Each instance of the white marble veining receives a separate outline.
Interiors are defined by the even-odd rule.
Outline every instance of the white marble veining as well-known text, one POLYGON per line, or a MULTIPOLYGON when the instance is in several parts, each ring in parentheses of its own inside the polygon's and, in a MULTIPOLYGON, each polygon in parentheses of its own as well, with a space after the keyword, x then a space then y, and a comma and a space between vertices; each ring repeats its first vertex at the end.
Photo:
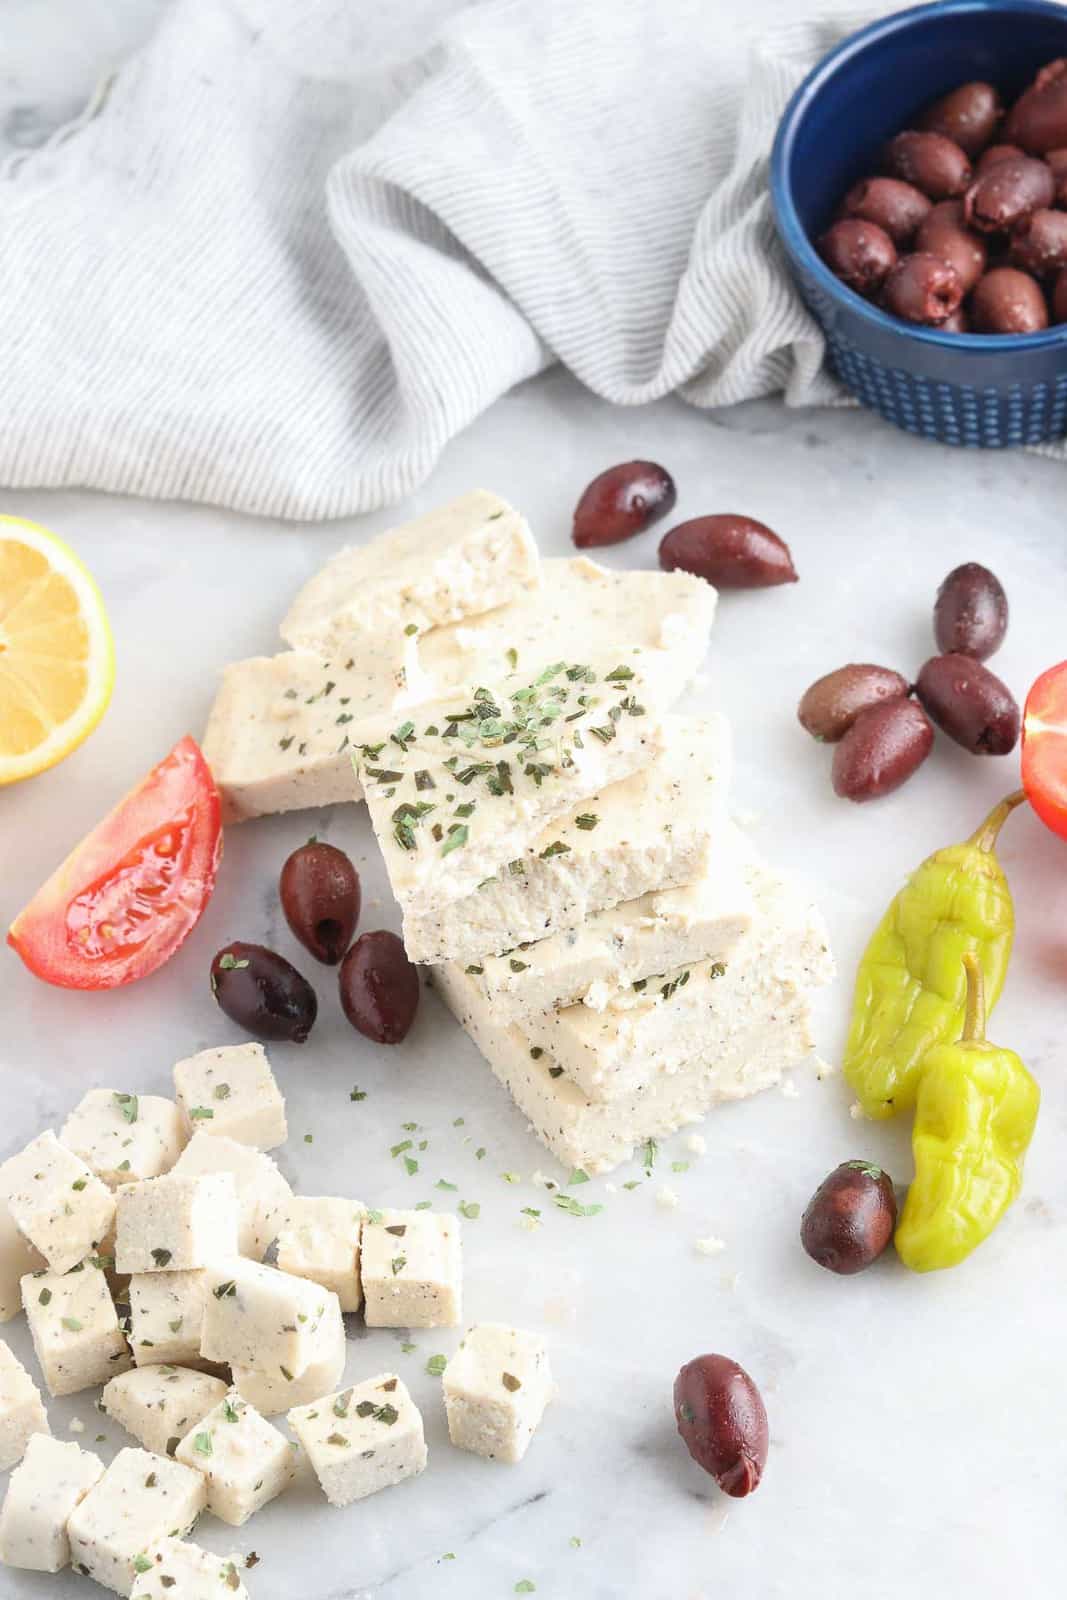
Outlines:
MULTIPOLYGON (((275 944, 314 978, 322 1013, 308 1046, 270 1049, 290 1107, 284 1170, 305 1193, 347 1192, 381 1204, 480 1202, 481 1218, 465 1225, 467 1316, 510 1320, 545 1332, 561 1391, 523 1465, 505 1469, 452 1451, 429 1355, 454 1349, 457 1332, 416 1333, 411 1354, 391 1332, 352 1330, 348 1379, 396 1366, 425 1410, 431 1462, 424 1477, 338 1513, 305 1481, 237 1534, 206 1517, 198 1536, 213 1549, 259 1552, 248 1586, 256 1600, 491 1600, 528 1578, 544 1600, 752 1600, 1024 1595, 1042 1600, 1060 1592, 1067 1423, 1060 1355, 1067 1337, 1064 1029, 1067 974, 1067 851, 1024 812, 1008 823, 1003 853, 1017 898, 1020 939, 992 1035, 1017 1047, 1042 1081, 1045 1100, 1022 1201, 993 1240, 963 1269, 921 1280, 889 1260, 851 1282, 818 1271, 799 1250, 799 1215, 817 1181, 842 1158, 869 1154, 906 1183, 910 1170, 906 1129, 852 1122, 842 1080, 798 1075, 796 1098, 775 1093, 718 1113, 705 1124, 706 1155, 691 1155, 684 1134, 666 1143, 651 1181, 636 1164, 579 1191, 606 1209, 583 1221, 556 1212, 532 1174, 564 1176, 532 1137, 469 1043, 429 993, 408 1043, 392 1051, 368 1045, 339 1016, 331 976, 296 947, 277 911, 276 874, 287 852, 313 831, 349 848, 365 876, 364 928, 397 923, 362 809, 255 822, 230 831, 218 891, 201 926, 169 967, 142 985, 107 995, 66 994, 35 982, 8 951, 0 961, 0 1157, 60 1118, 90 1084, 166 1092, 174 1059, 241 1036, 214 1006, 206 978, 211 952, 233 936, 275 944), (679 1364, 705 1349, 733 1354, 764 1388, 773 1442, 764 1484, 749 1503, 726 1503, 675 1438, 670 1387, 679 1364), (414 1178, 389 1153, 410 1120, 428 1142, 414 1178), (727 1243, 719 1256, 699 1255, 693 1241, 714 1234, 727 1243), (539 1233, 519 1226, 522 1206, 543 1210, 539 1233), (655 1204, 663 1181, 680 1196, 676 1211, 655 1204)), ((91 741, 50 774, 0 793, 0 920, 5 924, 85 829, 184 731, 200 732, 220 667, 232 657, 277 648, 276 626, 296 586, 337 546, 482 482, 521 505, 548 555, 567 551, 570 508, 592 472, 627 456, 662 459, 679 481, 678 518, 713 510, 745 510, 789 539, 802 579, 795 587, 722 599, 707 675, 689 705, 726 709, 737 732, 736 802, 761 850, 817 887, 842 974, 820 1005, 820 1047, 831 1061, 840 1051, 855 957, 903 874, 934 846, 965 834, 1017 779, 1017 760, 975 761, 941 740, 925 769, 893 799, 851 808, 829 792, 829 757, 796 727, 795 699, 813 677, 848 659, 879 660, 913 672, 931 649, 930 606, 938 581, 959 560, 983 559, 1001 575, 1012 601, 1012 628, 994 667, 1018 691, 1067 650, 1063 469, 1022 455, 959 454, 913 442, 864 414, 789 414, 770 402, 708 417, 674 404, 614 413, 553 373, 505 399, 455 443, 418 497, 391 512, 326 528, 261 524, 225 512, 70 494, 0 493, 0 510, 45 522, 77 546, 102 583, 117 637, 118 676, 112 708, 91 741)), ((152 6, 0 0, 0 37, 18 41, 18 67, 0 105, 38 107, 41 126, 70 109, 85 83, 40 59, 78 34, 96 66, 150 18, 152 6)), ((125 1440, 84 1395, 49 1406, 57 1434, 81 1417, 80 1441, 108 1456, 125 1440)), ((84 1579, 3 1573, 3 1600, 88 1596, 84 1579)), ((654 566, 656 534, 605 554, 610 565, 654 566)), ((26 1356, 24 1327, 0 1330, 26 1356)))

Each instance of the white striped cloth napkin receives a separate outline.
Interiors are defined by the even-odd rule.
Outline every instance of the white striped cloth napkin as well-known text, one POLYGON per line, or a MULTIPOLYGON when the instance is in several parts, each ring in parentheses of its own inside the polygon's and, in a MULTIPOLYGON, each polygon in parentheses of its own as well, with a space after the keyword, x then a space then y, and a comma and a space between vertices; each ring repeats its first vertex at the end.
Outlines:
POLYGON ((98 108, 45 150, 21 155, 0 178, 0 483, 13 487, 69 485, 214 503, 276 517, 325 519, 397 501, 426 477, 448 440, 509 387, 559 360, 596 394, 628 406, 675 391, 696 406, 715 407, 780 390, 797 406, 840 398, 822 367, 823 340, 791 288, 771 225, 764 177, 775 122, 802 73, 856 17, 786 26, 754 50, 740 34, 734 8, 696 0, 496 0, 456 12, 455 0, 406 0, 391 20, 376 0, 176 0, 150 45, 122 69, 98 108))

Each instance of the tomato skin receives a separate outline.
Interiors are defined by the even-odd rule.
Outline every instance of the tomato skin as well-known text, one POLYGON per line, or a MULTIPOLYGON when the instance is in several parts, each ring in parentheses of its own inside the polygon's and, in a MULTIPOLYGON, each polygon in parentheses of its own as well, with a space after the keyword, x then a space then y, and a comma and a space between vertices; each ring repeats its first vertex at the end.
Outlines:
POLYGON ((198 744, 187 735, 79 844, 40 889, 11 926, 7 939, 30 971, 45 981, 63 988, 94 990, 113 988, 150 975, 174 954, 201 916, 213 891, 222 849, 220 797, 198 744))
POLYGON ((1023 716, 1022 779, 1031 806, 1048 828, 1062 838, 1067 839, 1067 660, 1049 669, 1036 680, 1027 697, 1023 716))

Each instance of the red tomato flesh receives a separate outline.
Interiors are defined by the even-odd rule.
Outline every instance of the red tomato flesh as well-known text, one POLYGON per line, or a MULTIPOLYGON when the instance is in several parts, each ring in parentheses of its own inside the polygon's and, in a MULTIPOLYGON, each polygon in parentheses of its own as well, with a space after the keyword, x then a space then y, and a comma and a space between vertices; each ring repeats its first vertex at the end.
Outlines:
POLYGON ((172 956, 198 921, 213 891, 222 845, 220 800, 212 775, 196 742, 187 736, 78 845, 13 922, 7 940, 34 975, 59 987, 100 990, 132 982, 153 972, 172 956))
POLYGON ((1059 836, 1067 839, 1067 661, 1047 670, 1036 680, 1027 697, 1023 720, 1022 757, 1022 779, 1031 806, 1046 825, 1059 836))

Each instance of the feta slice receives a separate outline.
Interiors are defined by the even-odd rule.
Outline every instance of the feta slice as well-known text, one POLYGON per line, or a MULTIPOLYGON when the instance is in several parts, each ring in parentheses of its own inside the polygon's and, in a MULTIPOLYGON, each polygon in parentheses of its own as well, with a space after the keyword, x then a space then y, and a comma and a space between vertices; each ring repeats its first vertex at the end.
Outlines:
POLYGON ((82 1160, 58 1142, 53 1131, 48 1129, 0 1167, 0 1196, 5 1197, 12 1219, 25 1238, 38 1249, 54 1272, 67 1272, 91 1252, 109 1232, 115 1215, 115 1201, 110 1191, 82 1160))
POLYGON ((136 1273, 130 1277, 127 1290, 130 1310, 130 1343, 135 1363, 142 1367, 164 1364, 184 1366, 201 1364, 200 1348, 204 1309, 208 1290, 205 1270, 136 1273))
POLYGON ((260 1261, 278 1234, 281 1219, 292 1198, 292 1190, 270 1156, 225 1135, 213 1135, 198 1130, 193 1136, 173 1170, 176 1175, 191 1176, 225 1172, 231 1173, 235 1181, 238 1203, 238 1252, 260 1261))
POLYGON ((21 1459, 32 1435, 50 1433, 48 1418, 39 1392, 28 1373, 5 1342, 0 1339, 0 1472, 9 1469, 21 1459))
POLYGON ((22 1281, 23 1302, 34 1347, 45 1383, 52 1397, 70 1394, 104 1382, 131 1366, 131 1359, 104 1269, 92 1257, 63 1275, 48 1271, 28 1275, 22 1281))
POLYGON ((315 1400, 335 1389, 343 1377, 346 1360, 346 1342, 343 1319, 336 1295, 331 1294, 327 1299, 323 1316, 311 1342, 311 1352, 307 1367, 299 1376, 293 1376, 288 1369, 267 1371, 236 1364, 232 1367, 233 1383, 240 1394, 264 1415, 273 1415, 315 1400))
POLYGON ((304 585, 281 625, 281 637, 294 648, 318 651, 326 655, 347 649, 359 659, 375 639, 404 635, 407 629, 420 632, 491 610, 539 583, 538 552, 524 518, 501 498, 485 490, 475 490, 435 510, 373 538, 364 546, 344 548, 304 585))
POLYGON ((367 1208, 359 1201, 338 1197, 295 1196, 290 1202, 277 1243, 277 1263, 280 1270, 310 1280, 336 1293, 343 1312, 356 1312, 362 1304, 360 1277, 360 1236, 362 1220, 367 1208))
POLYGON ((407 917, 430 914, 474 891, 482 881, 523 854, 529 842, 553 821, 605 786, 649 764, 664 748, 658 717, 680 690, 663 670, 664 653, 617 646, 577 662, 572 655, 536 672, 513 672, 489 688, 473 684, 408 709, 406 715, 364 726, 356 763, 393 891, 407 917))
POLYGON ((129 1370, 114 1377, 105 1386, 100 1400, 101 1409, 130 1433, 144 1448, 162 1455, 173 1456, 178 1444, 185 1434, 223 1399, 228 1386, 221 1380, 201 1371, 161 1364, 129 1370))
POLYGON ((330 1313, 337 1298, 313 1283, 239 1256, 210 1268, 201 1347, 204 1358, 298 1379, 316 1356, 316 1334, 324 1318, 330 1313))
POLYGON ((461 1317, 462 1269, 459 1218, 454 1215, 424 1211, 389 1209, 368 1215, 363 1224, 361 1273, 365 1303, 364 1317, 367 1327, 448 1327, 458 1325, 461 1317))
POLYGON ((17 1227, 5 1200, 0 1195, 0 1324, 10 1321, 22 1311, 20 1279, 28 1273, 43 1269, 47 1266, 43 1256, 26 1240, 17 1227))
POLYGON ((422 1418, 403 1383, 395 1374, 387 1373, 327 1396, 311 1405, 292 1409, 287 1418, 311 1465, 330 1504, 340 1508, 424 1471, 427 1455, 422 1418))
POLYGON ((240 1576, 246 1564, 240 1553, 221 1558, 190 1542, 167 1537, 145 1554, 149 1565, 139 1572, 131 1592, 131 1600, 232 1600, 249 1600, 248 1591, 240 1576))
POLYGON ((198 1130, 210 1135, 225 1136, 264 1152, 283 1144, 288 1136, 284 1101, 262 1044, 249 1043, 206 1050, 178 1062, 173 1069, 178 1104, 189 1135, 198 1130))
POLYGON ((122 1596, 129 1596, 139 1572, 150 1569, 145 1552, 158 1546, 164 1539, 190 1531, 207 1500, 203 1477, 176 1461, 130 1446, 121 1450, 74 1511, 68 1523, 72 1565, 79 1572, 122 1596))
POLYGON ((104 1466, 97 1456, 74 1443, 58 1441, 42 1433, 30 1438, 23 1459, 11 1476, 0 1514, 0 1563, 26 1570, 57 1573, 70 1563, 70 1550, 66 1524, 78 1504, 104 1473, 104 1466))
POLYGON ((237 1254, 238 1209, 236 1185, 230 1172, 191 1176, 172 1172, 159 1178, 122 1186, 117 1192, 115 1261, 118 1273, 126 1274, 193 1270, 205 1267, 209 1261, 237 1254))
POLYGON ((242 1526, 253 1514, 276 1497, 291 1482, 295 1464, 294 1450, 290 1442, 233 1388, 209 1413, 195 1424, 177 1446, 174 1458, 204 1475, 207 1487, 207 1507, 212 1513, 232 1526, 242 1526))
POLYGON ((450 1439, 455 1446, 492 1459, 515 1463, 523 1459, 534 1433, 555 1392, 543 1339, 535 1335, 501 1324, 484 1323, 470 1328, 444 1371, 443 1388, 450 1439))
POLYGON ((404 921, 405 947, 413 961, 461 960, 470 965, 489 965, 491 983, 502 967, 522 984, 531 954, 525 947, 563 930, 580 932, 589 915, 648 892, 691 882, 703 873, 716 832, 726 826, 727 727, 723 719, 667 718, 662 725, 666 747, 649 765, 581 801, 539 833, 487 882, 462 898, 420 914, 407 912, 404 921))
POLYGON ((153 1178, 168 1172, 180 1154, 187 1137, 175 1102, 163 1097, 147 1095, 138 1096, 105 1088, 90 1090, 66 1120, 59 1135, 60 1142, 81 1159, 112 1190, 124 1183, 153 1178))

